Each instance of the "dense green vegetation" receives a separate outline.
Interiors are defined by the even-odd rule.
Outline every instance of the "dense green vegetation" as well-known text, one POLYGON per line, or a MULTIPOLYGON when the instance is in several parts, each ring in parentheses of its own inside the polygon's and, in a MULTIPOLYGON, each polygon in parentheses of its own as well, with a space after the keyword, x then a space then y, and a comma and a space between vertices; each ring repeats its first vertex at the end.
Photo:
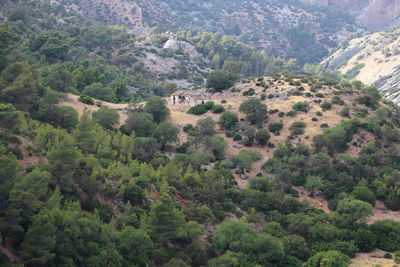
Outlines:
MULTIPOLYGON (((391 210, 400 210, 399 149, 399 109, 382 104, 376 91, 370 87, 342 86, 330 78, 319 79, 315 87, 336 86, 338 96, 361 89, 355 103, 363 106, 338 125, 313 138, 313 146, 270 143, 272 138, 279 135, 285 121, 270 121, 269 114, 280 112, 268 109, 264 99, 253 97, 241 103, 239 110, 244 117, 210 101, 192 108, 190 113, 198 115, 211 111, 219 120, 205 117, 182 127, 187 137, 182 143, 180 129, 169 121, 171 113, 162 97, 177 87, 153 83, 156 79, 141 64, 130 66, 129 56, 141 51, 130 42, 137 37, 120 27, 100 25, 75 15, 57 23, 57 15, 73 15, 40 2, 27 2, 25 7, 18 1, 8 2, 5 12, 10 22, 0 24, 0 229, 1 235, 0 266, 285 266, 346 266, 357 251, 367 252, 377 248, 392 252, 400 250, 400 223, 384 220, 368 226, 364 221, 372 212, 372 205, 379 199, 391 210), (321 194, 328 199, 332 213, 328 214, 296 199, 298 193, 290 185, 304 185, 313 196, 321 194), (79 102, 100 106, 95 112, 86 111, 80 117, 74 108, 57 105, 65 93, 81 94, 79 102), (277 147, 273 157, 263 165, 272 177, 260 173, 253 177, 246 177, 263 156, 259 150, 277 147), (368 134, 378 138, 362 147, 357 158, 346 154, 354 137, 368 134), (127 120, 120 125, 120 114, 93 99, 100 99, 112 102, 134 102, 127 111, 127 120), (218 123, 226 137, 250 147, 228 155, 229 143, 216 130, 218 123), (246 187, 239 189, 234 174, 243 179, 251 178, 246 187), (141 88, 135 93, 131 93, 130 87, 141 88), (145 97, 146 103, 137 104, 145 97)), ((232 81, 226 78, 269 73, 294 65, 265 56, 231 38, 216 34, 191 35, 182 33, 187 40, 192 40, 204 56, 215 60, 216 80, 210 79, 210 87, 217 91, 226 89, 232 81)), ((303 134, 306 124, 299 121, 290 126, 291 138, 303 134)), ((309 103, 299 102, 293 106, 293 114, 309 111, 309 103)), ((343 105, 340 97, 332 97, 329 105, 343 105)), ((266 84, 261 77, 258 81, 265 88, 266 84)), ((298 83, 289 76, 288 81, 293 84, 298 83)), ((306 82, 315 78, 302 77, 306 82)))
MULTIPOLYGON (((333 262, 338 266, 346 266, 357 251, 368 252, 377 247, 390 252, 400 250, 400 223, 388 221, 379 221, 369 226, 363 220, 372 213, 372 204, 378 199, 384 201, 389 209, 399 210, 397 146, 398 133, 391 127, 399 123, 398 115, 385 107, 375 107, 365 119, 352 118, 314 137, 314 147, 285 144, 278 147, 273 158, 263 166, 280 180, 260 175, 251 179, 247 188, 240 190, 235 187, 232 171, 242 174, 252 169, 252 165, 262 158, 257 150, 242 150, 235 156, 226 155, 227 142, 214 131, 217 122, 208 117, 184 128, 188 135, 188 141, 178 146, 174 158, 167 158, 163 152, 178 142, 179 129, 167 121, 170 112, 161 97, 152 97, 143 105, 132 105, 127 122, 119 129, 114 128, 118 118, 114 111, 104 107, 91 115, 87 113, 73 123, 52 125, 34 119, 35 110, 30 98, 11 104, 8 98, 2 98, 0 117, 2 124, 0 169, 1 193, 1 228, 4 243, 9 245, 26 266, 103 266, 104 262, 114 266, 140 266, 153 265, 176 266, 220 266, 227 262, 234 266, 300 266, 304 262, 309 266, 321 266, 326 262, 333 262), (322 194, 330 200, 329 206, 334 212, 327 214, 295 199, 298 193, 288 184, 303 185, 314 195, 322 194), (381 137, 382 143, 370 143, 362 149, 359 159, 344 154, 354 133, 365 131, 381 137), (204 246, 199 243, 209 224, 216 225, 216 230, 206 237, 204 246), (18 166, 24 159, 38 158, 28 165, 18 166), (263 230, 256 233, 249 223, 262 226, 263 230), (231 214, 241 219, 237 221, 227 220, 231 214)), ((229 131, 240 132, 246 145, 250 146, 255 142, 262 147, 267 145, 271 135, 266 129, 253 127, 266 122, 267 107, 256 98, 252 98, 241 104, 241 110, 247 114, 247 120, 239 122, 237 114, 227 111, 221 114, 219 124, 229 131)), ((271 132, 278 134, 282 127, 279 121, 268 126, 271 132)), ((51 89, 47 93, 38 97, 38 103, 49 100, 51 89)), ((368 88, 361 96, 372 97, 374 92, 368 88)), ((295 129, 303 129, 303 123, 295 123, 295 129)), ((295 104, 297 110, 303 110, 304 104, 295 104)), ((207 109, 212 109, 214 103, 206 103, 207 109)), ((7 66, 2 73, 8 76, 7 66)))

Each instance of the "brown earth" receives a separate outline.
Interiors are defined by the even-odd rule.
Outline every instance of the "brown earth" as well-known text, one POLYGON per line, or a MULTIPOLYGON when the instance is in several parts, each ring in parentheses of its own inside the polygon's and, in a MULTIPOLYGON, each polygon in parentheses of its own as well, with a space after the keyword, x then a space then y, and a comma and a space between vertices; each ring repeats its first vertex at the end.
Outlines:
POLYGON ((400 266, 395 263, 393 259, 386 259, 382 256, 386 253, 383 251, 378 249, 374 251, 369 253, 357 253, 356 258, 352 259, 351 263, 348 267, 379 267, 377 266, 384 267, 393 267, 400 266))
MULTIPOLYGON (((78 111, 79 115, 82 115, 85 111, 89 111, 91 112, 95 111, 99 109, 99 106, 95 105, 88 105, 78 101, 79 97, 79 96, 71 94, 66 94, 63 100, 63 101, 58 104, 60 106, 68 106, 72 107, 76 110, 78 111)), ((96 100, 96 103, 100 103, 102 107, 103 106, 106 106, 117 111, 120 116, 119 126, 120 125, 124 123, 128 116, 127 115, 126 110, 129 106, 129 104, 117 104, 99 100, 96 100)))

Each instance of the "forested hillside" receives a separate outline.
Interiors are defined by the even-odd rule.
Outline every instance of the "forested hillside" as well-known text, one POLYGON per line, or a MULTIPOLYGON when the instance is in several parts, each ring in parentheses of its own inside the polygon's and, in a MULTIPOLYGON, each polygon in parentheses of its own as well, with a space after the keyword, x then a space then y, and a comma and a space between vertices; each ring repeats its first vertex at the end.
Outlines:
POLYGON ((127 25, 140 32, 148 31, 150 27, 156 27, 162 31, 171 31, 188 30, 198 32, 217 32, 227 35, 237 36, 239 40, 254 47, 267 50, 268 52, 286 59, 295 58, 302 64, 306 63, 317 63, 328 55, 328 50, 335 47, 338 43, 359 30, 351 16, 344 11, 343 12, 325 6, 306 4, 301 1, 286 0, 252 1, 233 0, 203 1, 179 0, 167 0, 134 1, 128 0, 117 1, 113 0, 101 1, 62 0, 58 2, 70 9, 74 9, 99 21, 106 23, 127 25))
MULTIPOLYGON (((307 64, 301 69, 295 61, 276 58, 248 46, 233 37, 217 33, 194 33, 183 29, 173 34, 154 31, 144 34, 89 18, 71 1, 3 1, 1 3, 0 47, 0 266, 90 266, 157 266, 172 267, 201 266, 220 267, 277 266, 340 267, 355 263, 360 254, 367 258, 371 252, 378 253, 376 262, 394 265, 400 261, 400 110, 393 103, 383 100, 377 89, 355 81, 339 81, 320 67, 307 64)), ((93 9, 101 15, 102 9, 93 9)))
POLYGON ((131 92, 136 93, 134 98, 139 99, 155 94, 163 96, 179 87, 194 87, 203 85, 208 72, 212 69, 232 65, 236 75, 250 76, 276 72, 284 68, 294 71, 298 68, 295 64, 269 56, 241 43, 234 38, 213 34, 205 34, 197 37, 188 33, 182 33, 190 43, 185 42, 175 50, 162 49, 169 38, 168 34, 136 35, 122 26, 106 26, 87 19, 72 10, 68 11, 58 6, 51 5, 45 1, 5 1, 1 10, 5 21, 2 25, 4 40, 4 53, 10 53, 10 61, 24 61, 30 64, 37 64, 43 71, 44 85, 54 90, 65 92, 71 91, 80 92, 96 98, 112 102, 120 102, 129 101, 132 97, 131 92))

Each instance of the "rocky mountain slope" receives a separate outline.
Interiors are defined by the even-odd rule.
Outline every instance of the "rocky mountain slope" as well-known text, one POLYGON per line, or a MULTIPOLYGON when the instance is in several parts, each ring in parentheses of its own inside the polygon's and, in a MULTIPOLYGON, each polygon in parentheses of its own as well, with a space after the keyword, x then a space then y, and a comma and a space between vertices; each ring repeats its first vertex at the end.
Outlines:
POLYGON ((331 69, 338 70, 342 73, 349 79, 357 79, 366 84, 376 85, 381 92, 389 99, 396 103, 400 103, 400 97, 398 92, 400 89, 400 80, 399 76, 400 70, 400 29, 388 32, 378 32, 364 37, 353 39, 345 46, 341 48, 323 62, 325 66, 331 69))
POLYGON ((91 1, 73 0, 54 0, 50 3, 92 18, 103 23, 112 24, 122 24, 128 26, 135 33, 148 34, 153 26, 163 32, 168 31, 188 30, 198 32, 218 32, 223 34, 237 36, 242 41, 254 47, 267 50, 274 55, 286 58, 297 58, 301 64, 308 63, 317 63, 342 41, 357 32, 391 29, 400 25, 400 2, 395 0, 325 0, 321 1, 311 0, 294 1, 290 0, 281 1, 275 0, 262 1, 258 0, 243 1, 239 0, 229 1, 225 0, 211 1, 175 0, 171 1, 159 0, 140 1, 136 0, 95 0, 91 1))
POLYGON ((163 0, 138 1, 124 0, 97 0, 89 2, 80 0, 57 0, 53 3, 60 3, 64 8, 76 10, 83 15, 91 17, 101 22, 123 24, 128 26, 139 32, 148 32, 150 27, 157 27, 162 31, 168 31, 187 30, 203 32, 218 32, 224 34, 238 36, 240 40, 257 48, 265 49, 274 54, 286 58, 296 57, 301 63, 315 63, 327 55, 329 49, 335 47, 338 43, 358 30, 351 17, 346 15, 339 11, 318 5, 313 5, 297 1, 288 0, 282 1, 275 0, 263 1, 256 0, 246 1, 236 0, 232 1, 222 0, 214 1, 208 0, 204 1, 180 0, 169 1, 163 0))
POLYGON ((400 25, 400 2, 395 0, 325 0, 321 1, 311 0, 303 0, 303 2, 331 7, 341 11, 346 12, 356 17, 358 25, 363 26, 370 30, 379 30, 390 29, 396 27, 400 25))

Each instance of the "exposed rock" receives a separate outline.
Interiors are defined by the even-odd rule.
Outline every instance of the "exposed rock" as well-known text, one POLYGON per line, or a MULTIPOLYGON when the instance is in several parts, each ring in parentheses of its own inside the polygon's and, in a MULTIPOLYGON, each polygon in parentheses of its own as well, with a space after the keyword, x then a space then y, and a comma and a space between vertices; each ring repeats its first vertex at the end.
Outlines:
POLYGON ((0 12, 0 21, 7 21, 7 17, 4 16, 3 13, 0 12))
POLYGON ((340 49, 333 54, 321 63, 326 67, 330 69, 337 70, 348 77, 348 79, 356 79, 361 81, 365 84, 376 86, 380 92, 384 95, 386 99, 390 100, 397 104, 400 104, 400 29, 383 32, 377 32, 373 34, 351 40, 346 49, 340 49))
POLYGON ((373 84, 378 87, 379 91, 380 91, 384 94, 385 98, 399 105, 400 103, 400 65, 394 72, 387 76, 381 78, 373 84))
POLYGON ((244 175, 242 175, 239 177, 243 180, 245 180, 249 179, 249 176, 243 174, 244 175))
POLYGON ((175 35, 174 34, 170 34, 170 36, 167 42, 164 44, 163 49, 167 50, 176 51, 180 49, 181 49, 180 44, 179 46, 178 41, 175 35))
POLYGON ((63 19, 58 19, 55 21, 59 24, 65 24, 65 20, 63 19))
POLYGON ((374 84, 376 86, 380 89, 381 92, 386 93, 390 93, 393 89, 400 90, 400 65, 394 72, 389 75, 383 77, 376 81, 374 84))
POLYGON ((329 6, 344 12, 349 13, 356 17, 358 24, 367 28, 370 30, 381 30, 392 29, 396 27, 400 26, 400 1, 396 0, 329 0, 325 1, 311 0, 301 0, 304 2, 315 4, 319 1, 321 5, 329 6))
POLYGON ((358 52, 362 50, 363 46, 360 45, 360 46, 353 47, 346 50, 343 53, 336 57, 332 57, 331 60, 323 61, 325 62, 325 66, 326 68, 334 70, 340 67, 341 66, 350 59, 355 56, 358 52))

